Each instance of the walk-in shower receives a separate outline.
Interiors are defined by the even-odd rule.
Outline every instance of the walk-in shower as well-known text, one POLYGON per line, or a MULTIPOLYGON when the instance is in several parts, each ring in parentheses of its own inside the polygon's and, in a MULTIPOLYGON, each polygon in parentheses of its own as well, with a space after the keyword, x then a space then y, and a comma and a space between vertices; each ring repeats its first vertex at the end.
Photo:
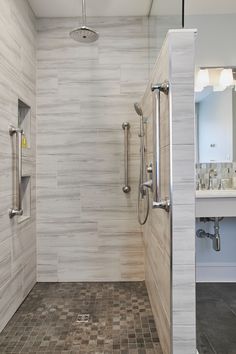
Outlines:
POLYGON ((94 42, 98 39, 99 35, 98 32, 88 27, 87 28, 86 13, 86 0, 82 0, 82 26, 77 28, 76 28, 70 32, 70 37, 74 40, 78 42, 86 43, 90 43, 94 42))
POLYGON ((139 175, 138 198, 138 220, 141 225, 145 224, 147 220, 149 212, 149 191, 147 187, 144 183, 144 180, 146 183, 147 179, 147 174, 146 151, 146 147, 145 140, 146 136, 145 127, 148 121, 144 118, 141 106, 140 107, 139 103, 135 103, 134 106, 136 112, 140 117, 140 127, 139 131, 140 145, 140 168, 139 175))

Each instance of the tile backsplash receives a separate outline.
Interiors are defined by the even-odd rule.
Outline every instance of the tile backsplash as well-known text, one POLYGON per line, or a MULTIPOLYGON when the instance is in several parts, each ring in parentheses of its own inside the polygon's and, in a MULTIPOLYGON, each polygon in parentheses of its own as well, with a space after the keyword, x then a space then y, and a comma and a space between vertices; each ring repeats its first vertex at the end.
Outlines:
POLYGON ((236 189, 236 162, 231 163, 196 163, 196 189, 199 190, 209 189, 220 190, 236 189))

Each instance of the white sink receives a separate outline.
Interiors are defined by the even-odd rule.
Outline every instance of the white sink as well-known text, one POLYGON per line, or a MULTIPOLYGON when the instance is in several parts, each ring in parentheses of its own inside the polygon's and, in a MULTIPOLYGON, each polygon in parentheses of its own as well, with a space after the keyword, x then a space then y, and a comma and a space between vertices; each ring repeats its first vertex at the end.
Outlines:
POLYGON ((227 190, 200 190, 196 191, 196 198, 235 198, 236 196, 236 190, 234 189, 231 189, 227 190))
POLYGON ((196 217, 236 217, 236 190, 202 190, 196 191, 196 217))

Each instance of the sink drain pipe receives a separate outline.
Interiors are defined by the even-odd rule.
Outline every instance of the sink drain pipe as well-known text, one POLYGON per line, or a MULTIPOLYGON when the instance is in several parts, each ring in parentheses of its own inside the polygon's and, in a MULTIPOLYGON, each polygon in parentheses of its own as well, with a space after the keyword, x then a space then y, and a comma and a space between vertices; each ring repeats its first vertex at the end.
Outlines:
POLYGON ((198 229, 196 232, 196 236, 199 238, 208 238, 212 240, 213 242, 213 248, 215 251, 219 251, 221 250, 221 246, 220 227, 220 221, 223 220, 223 217, 217 217, 213 218, 200 218, 200 221, 205 223, 208 222, 212 221, 214 224, 214 234, 209 233, 202 229, 198 229))

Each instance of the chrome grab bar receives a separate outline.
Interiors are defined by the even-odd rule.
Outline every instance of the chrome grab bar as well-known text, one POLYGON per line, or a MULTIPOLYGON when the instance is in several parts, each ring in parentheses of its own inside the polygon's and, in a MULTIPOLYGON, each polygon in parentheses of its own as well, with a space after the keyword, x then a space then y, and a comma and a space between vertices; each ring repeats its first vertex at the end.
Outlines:
POLYGON ((13 208, 9 210, 9 217, 12 218, 16 215, 23 215, 22 204, 21 191, 21 187, 22 167, 22 138, 23 130, 12 126, 9 128, 9 132, 10 136, 16 136, 16 165, 15 169, 16 177, 16 197, 15 206, 13 206, 13 208))
POLYGON ((152 179, 153 201, 153 208, 158 208, 163 209, 168 212, 170 208, 170 200, 161 200, 161 159, 160 152, 161 148, 160 141, 160 128, 161 106, 161 92, 168 96, 169 92, 169 83, 166 81, 162 83, 152 86, 151 89, 153 92, 154 111, 153 114, 153 168, 152 179))
POLYGON ((130 127, 130 125, 128 122, 124 122, 122 125, 122 127, 124 131, 124 185, 122 189, 124 193, 129 193, 131 189, 131 188, 128 184, 128 131, 130 127))

